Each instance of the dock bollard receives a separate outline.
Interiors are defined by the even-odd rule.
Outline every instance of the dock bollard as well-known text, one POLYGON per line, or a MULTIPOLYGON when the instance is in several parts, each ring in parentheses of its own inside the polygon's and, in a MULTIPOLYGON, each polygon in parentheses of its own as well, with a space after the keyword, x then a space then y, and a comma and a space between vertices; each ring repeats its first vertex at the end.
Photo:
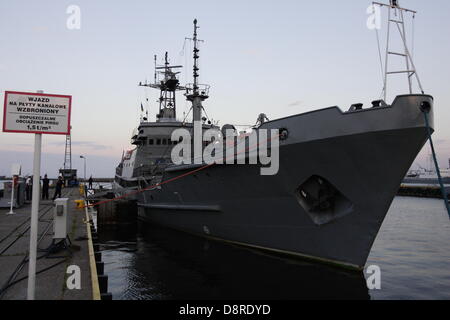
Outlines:
POLYGON ((85 192, 84 190, 84 186, 85 185, 81 184, 79 186, 79 192, 81 196, 84 196, 85 192))
POLYGON ((84 205, 84 200, 76 200, 74 201, 76 204, 76 208, 78 209, 82 209, 84 205))

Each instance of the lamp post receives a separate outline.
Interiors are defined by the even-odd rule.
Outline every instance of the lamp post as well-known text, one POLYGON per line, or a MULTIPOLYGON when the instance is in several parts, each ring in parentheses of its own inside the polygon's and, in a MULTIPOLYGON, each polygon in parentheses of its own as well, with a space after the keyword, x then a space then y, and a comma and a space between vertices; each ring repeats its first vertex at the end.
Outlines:
POLYGON ((80 155, 80 158, 84 159, 84 181, 86 184, 86 157, 82 155, 80 155))

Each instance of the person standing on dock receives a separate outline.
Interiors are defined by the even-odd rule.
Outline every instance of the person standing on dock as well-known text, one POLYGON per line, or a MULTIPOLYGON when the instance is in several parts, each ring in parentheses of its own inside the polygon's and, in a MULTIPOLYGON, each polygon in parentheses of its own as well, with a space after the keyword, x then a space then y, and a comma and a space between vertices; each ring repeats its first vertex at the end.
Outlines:
POLYGON ((55 187, 55 192, 52 200, 54 200, 58 197, 61 197, 62 188, 64 184, 64 182, 61 176, 59 176, 55 187))
POLYGON ((89 189, 92 189, 93 181, 92 175, 91 175, 88 181, 89 183, 89 189))
POLYGON ((26 199, 27 201, 31 201, 32 199, 32 179, 30 175, 26 180, 26 188, 25 186, 26 192, 26 199))
POLYGON ((49 198, 49 180, 46 173, 45 173, 43 181, 42 194, 42 200, 48 200, 49 198))

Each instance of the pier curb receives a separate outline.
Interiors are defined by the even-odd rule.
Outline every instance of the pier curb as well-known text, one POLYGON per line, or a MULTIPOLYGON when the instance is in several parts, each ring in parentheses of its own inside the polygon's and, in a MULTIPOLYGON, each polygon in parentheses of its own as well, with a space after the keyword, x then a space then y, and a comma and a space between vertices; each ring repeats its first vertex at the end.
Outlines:
POLYGON ((91 220, 89 215, 87 206, 85 206, 86 222, 87 233, 88 239, 89 259, 91 275, 92 291, 92 300, 101 300, 100 290, 97 271, 96 263, 95 254, 92 236, 91 231, 91 224, 90 222, 91 220))

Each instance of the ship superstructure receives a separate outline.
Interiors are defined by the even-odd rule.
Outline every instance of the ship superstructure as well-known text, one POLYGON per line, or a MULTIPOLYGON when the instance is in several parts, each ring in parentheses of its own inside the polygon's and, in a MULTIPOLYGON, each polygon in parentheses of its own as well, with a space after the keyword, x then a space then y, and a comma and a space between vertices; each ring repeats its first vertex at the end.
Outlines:
POLYGON ((177 77, 180 73, 181 65, 170 65, 167 51, 165 54, 163 67, 156 64, 157 56, 154 57, 155 64, 154 83, 140 82, 139 86, 159 90, 159 109, 154 122, 148 121, 148 117, 142 117, 139 126, 132 132, 131 143, 135 148, 124 153, 120 164, 116 169, 116 176, 115 180, 118 185, 125 188, 137 188, 139 182, 158 181, 165 168, 171 164, 171 149, 180 141, 172 141, 171 136, 173 131, 180 128, 185 128, 193 132, 193 123, 177 119, 176 92, 184 92, 187 99, 192 102, 193 119, 202 121, 202 130, 216 128, 208 119, 202 116, 202 101, 208 98, 209 86, 197 84, 199 70, 197 63, 199 49, 197 49, 197 26, 195 21, 194 26, 194 83, 181 86, 177 77))

